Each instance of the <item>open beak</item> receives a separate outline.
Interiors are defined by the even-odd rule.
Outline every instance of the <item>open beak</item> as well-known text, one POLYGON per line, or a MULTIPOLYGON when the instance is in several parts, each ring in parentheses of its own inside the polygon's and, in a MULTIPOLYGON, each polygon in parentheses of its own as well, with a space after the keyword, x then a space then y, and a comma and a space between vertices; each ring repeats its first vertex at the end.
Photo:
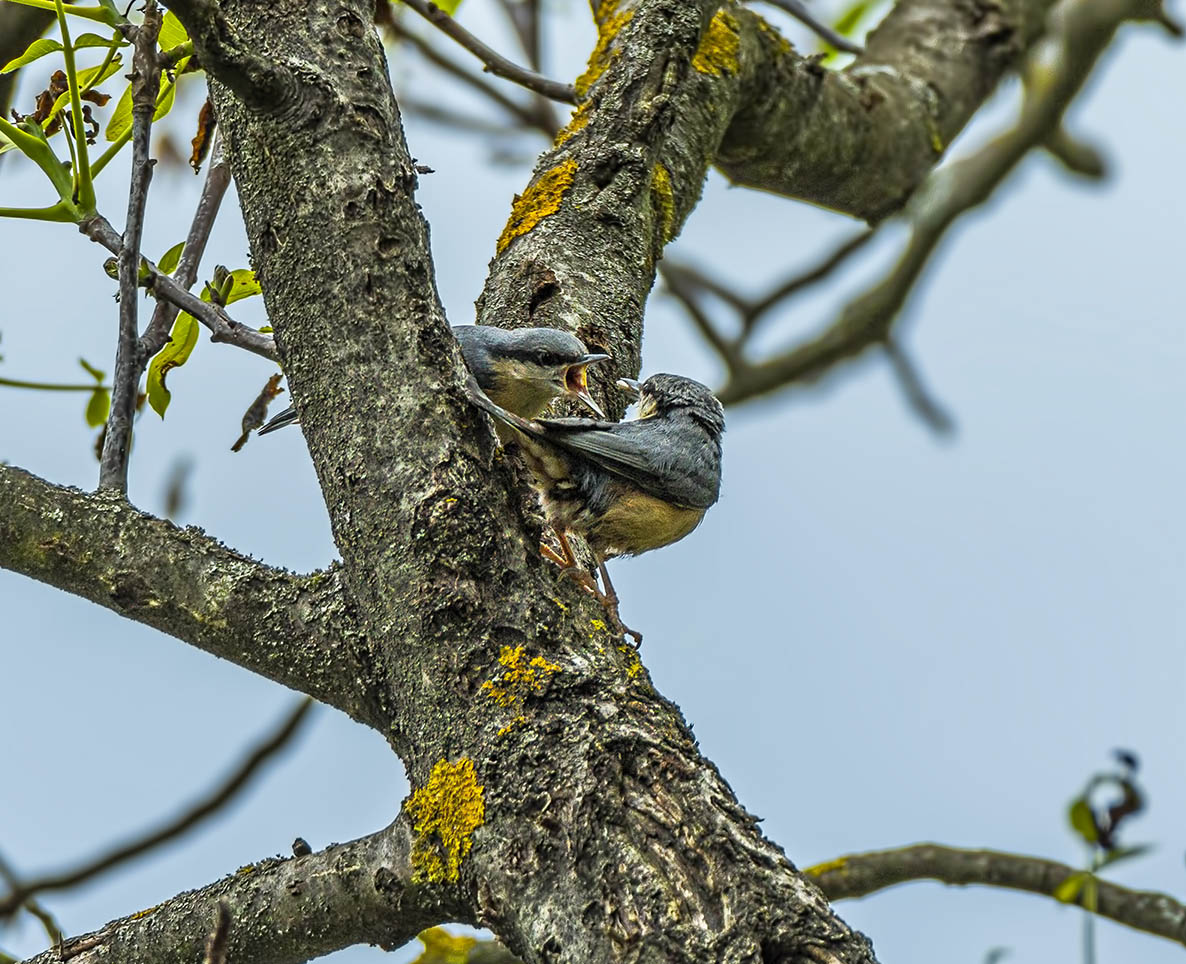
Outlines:
POLYGON ((638 380, 626 378, 619 378, 615 384, 615 387, 631 396, 634 401, 638 399, 641 393, 641 387, 638 380))
POLYGON ((566 390, 568 394, 581 400, 598 418, 605 419, 605 414, 594 400, 588 390, 586 369, 588 365, 607 360, 611 356, 604 354, 588 354, 582 360, 568 369, 565 378, 566 390))

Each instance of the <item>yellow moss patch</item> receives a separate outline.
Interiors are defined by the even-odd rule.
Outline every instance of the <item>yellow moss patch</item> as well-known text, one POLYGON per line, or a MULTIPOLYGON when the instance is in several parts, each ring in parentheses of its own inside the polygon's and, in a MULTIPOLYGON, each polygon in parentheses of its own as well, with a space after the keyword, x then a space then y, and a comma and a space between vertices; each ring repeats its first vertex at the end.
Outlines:
POLYGON ((739 24, 733 16, 723 10, 718 10, 711 21, 692 60, 693 68, 702 73, 718 77, 728 74, 737 74, 739 67, 738 57, 740 45, 739 34, 739 24))
POLYGON ((672 239, 675 220, 675 202, 673 189, 669 171, 662 163, 656 163, 652 171, 651 195, 654 208, 659 220, 664 244, 672 239))
POLYGON ((847 859, 842 857, 804 869, 803 872, 806 876, 813 877, 819 877, 827 873, 846 869, 847 859))
POLYGON ((637 650, 631 646, 621 645, 617 647, 619 652, 626 656, 628 660, 626 668, 626 674, 629 679, 636 679, 642 672, 643 668, 637 650))
POLYGON ((434 882, 458 881, 462 859, 471 851, 472 833, 484 823, 484 789, 477 781, 472 758, 462 758, 454 764, 442 759, 434 767, 425 786, 414 792, 404 806, 412 819, 416 838, 413 845, 412 860, 416 873, 434 882))
POLYGON ((520 195, 516 196, 508 222, 497 242, 496 249, 499 254, 517 237, 526 233, 536 226, 540 220, 558 210, 565 194, 572 184, 577 166, 576 159, 569 159, 541 175, 520 195))
POLYGON ((498 662, 507 669, 495 679, 484 682, 480 690, 501 706, 509 707, 523 700, 527 695, 542 693, 549 679, 562 670, 559 665, 551 663, 541 656, 536 656, 527 661, 524 646, 513 647, 503 646, 498 662))
POLYGON ((588 124, 589 117, 588 102, 583 102, 574 111, 567 125, 557 132, 554 141, 554 146, 560 146, 588 124))
POLYGON ((601 77, 612 62, 617 51, 611 49, 614 38, 631 19, 634 11, 629 9, 614 13, 617 5, 616 0, 608 0, 599 7, 596 16, 598 27, 598 39, 588 61, 586 69, 574 82, 574 88, 578 98, 583 99, 597 80, 601 77))
POLYGON ((455 935, 440 927, 433 927, 422 932, 417 936, 425 949, 413 964, 467 964, 469 953, 478 941, 474 937, 455 935))

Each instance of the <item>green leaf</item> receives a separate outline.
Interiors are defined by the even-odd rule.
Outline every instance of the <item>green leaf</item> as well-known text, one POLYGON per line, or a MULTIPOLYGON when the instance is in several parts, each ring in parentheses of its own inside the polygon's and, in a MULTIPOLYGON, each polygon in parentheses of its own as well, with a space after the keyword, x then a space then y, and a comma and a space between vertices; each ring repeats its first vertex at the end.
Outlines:
MULTIPOLYGON (((107 141, 112 142, 117 141, 130 130, 132 123, 132 98, 131 85, 129 84, 122 94, 110 118, 105 135, 107 141)), ((175 99, 176 85, 168 81, 163 71, 162 73, 162 91, 158 98, 153 120, 158 120, 170 111, 175 99)), ((180 63, 177 69, 182 68, 180 63)))
POLYGON ((1098 831, 1092 811, 1085 797, 1079 797, 1072 802, 1068 811, 1068 819, 1071 827, 1089 844, 1093 845, 1099 842, 1098 831))
POLYGON ((1071 874, 1066 878, 1054 889, 1053 896, 1059 901, 1065 903, 1075 903, 1085 883, 1091 875, 1085 871, 1080 871, 1071 874))
POLYGON ((267 325, 257 329, 261 333, 273 333, 274 330, 272 326, 267 325))
POLYGON ((101 384, 106 377, 106 372, 98 369, 88 363, 85 359, 80 357, 78 360, 81 367, 94 378, 96 382, 101 384))
POLYGON ((1097 865, 1097 869, 1101 869, 1115 863, 1144 855, 1153 849, 1154 844, 1141 844, 1128 847, 1117 848, 1109 852, 1101 858, 1097 865))
POLYGON ((0 70, 0 74, 5 74, 18 69, 42 57, 63 50, 63 45, 56 40, 45 38, 40 38, 33 41, 22 54, 10 61, 0 70))
POLYGON ((172 11, 167 11, 163 20, 158 39, 158 43, 161 51, 166 52, 179 45, 189 41, 189 37, 184 27, 172 11))
POLYGON ((225 292, 224 305, 229 305, 239 300, 259 294, 263 291, 255 278, 254 272, 250 269, 237 269, 229 274, 230 283, 225 292))
POLYGON ((127 47, 128 43, 118 38, 106 37, 93 33, 84 33, 75 39, 72 46, 76 49, 95 47, 110 47, 114 44, 118 48, 127 47))
POLYGON ((177 268, 185 243, 183 241, 176 244, 163 254, 158 262, 158 266, 159 270, 166 274, 172 274, 177 268))
POLYGON ((148 368, 147 383, 148 404, 163 418, 171 399, 171 394, 164 383, 168 372, 175 368, 185 364, 197 341, 198 333, 198 324, 191 314, 183 312, 178 315, 172 330, 170 341, 151 361, 148 368))
POLYGON ((441 9, 451 16, 454 16, 462 1, 463 0, 441 0, 435 4, 441 9))
POLYGON ((109 413, 111 400, 109 390, 104 388, 95 390, 91 395, 86 408, 85 417, 89 427, 96 428, 102 426, 106 421, 109 413))
POLYGON ((833 29, 842 36, 851 37, 873 4, 867 0, 858 0, 843 11, 833 24, 833 29))

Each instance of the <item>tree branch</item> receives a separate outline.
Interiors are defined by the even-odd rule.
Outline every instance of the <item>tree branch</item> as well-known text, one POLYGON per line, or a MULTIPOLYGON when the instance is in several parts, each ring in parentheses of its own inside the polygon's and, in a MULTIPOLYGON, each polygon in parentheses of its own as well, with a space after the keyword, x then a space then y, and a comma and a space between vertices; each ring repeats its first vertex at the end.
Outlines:
POLYGON ((845 307, 839 318, 819 335, 769 359, 750 364, 730 378, 718 395, 725 404, 734 404, 769 393, 790 383, 814 381, 836 364, 858 356, 871 346, 884 345, 908 295, 949 227, 959 216, 983 203, 1031 149, 1041 146, 1058 127, 1064 113, 1123 21, 1149 16, 1150 0, 1113 0, 1098 3, 1064 0, 1041 47, 1033 53, 1043 82, 1031 84, 1016 125, 974 155, 936 171, 910 207, 911 234, 902 257, 885 278, 845 307))
POLYGON ((298 964, 339 949, 366 942, 391 950, 411 940, 420 930, 456 916, 454 897, 447 889, 413 879, 410 829, 403 818, 382 832, 301 858, 269 858, 242 868, 219 881, 105 926, 102 930, 66 941, 60 949, 49 949, 26 964, 96 964, 117 959, 122 964, 157 964, 161 959, 203 961, 212 925, 224 904, 233 923, 226 935, 227 959, 238 964, 298 964))
MULTIPOLYGON (((192 315, 211 332, 211 341, 228 343, 273 361, 279 361, 273 337, 230 319, 221 307, 202 300, 180 285, 146 258, 141 258, 141 267, 147 269, 150 277, 150 291, 159 298, 163 298, 192 315)), ((97 216, 79 224, 79 231, 114 254, 118 254, 122 243, 120 236, 103 216, 97 216)))
MULTIPOLYGON (((988 850, 968 850, 932 844, 920 844, 892 850, 853 854, 806 869, 803 873, 812 878, 832 901, 860 897, 883 889, 916 880, 934 880, 951 885, 986 885, 1052 896, 1062 882, 1080 870, 1061 863, 1040 858, 988 850)), ((1186 907, 1166 894, 1130 890, 1097 878, 1096 891, 1097 913, 1113 921, 1186 945, 1186 907)))
POLYGON ((142 25, 131 29, 134 49, 131 80, 133 148, 127 217, 119 256, 119 332, 111 400, 100 461, 99 487, 126 494, 132 427, 141 376, 147 360, 140 352, 138 322, 140 252, 146 201, 154 163, 150 155, 150 136, 161 74, 157 59, 157 41, 163 17, 154 0, 147 0, 142 25))
POLYGON ((52 485, 15 467, 0 465, 0 566, 63 589, 343 710, 358 721, 374 723, 375 713, 363 681, 369 676, 359 657, 364 646, 359 625, 345 601, 336 570, 300 577, 264 566, 225 547, 194 528, 184 530, 134 509, 123 500, 52 485))
POLYGON ((198 802, 176 817, 137 838, 121 844, 70 870, 45 875, 10 885, 11 891, 0 899, 0 919, 13 913, 37 894, 74 887, 115 868, 183 835, 201 822, 233 801, 265 764, 291 743, 312 705, 312 701, 306 697, 285 715, 279 726, 252 750, 220 785, 198 802))
POLYGON ((779 8, 805 25, 827 43, 838 50, 858 55, 864 52, 863 48, 834 30, 830 26, 813 15, 802 0, 765 0, 772 6, 779 8))
MULTIPOLYGON (((189 291, 196 281, 198 270, 216 217, 230 180, 230 170, 225 160, 221 135, 216 131, 202 191, 173 279, 180 288, 189 291)), ((140 341, 142 357, 151 358, 166 345, 170 337, 170 331, 178 313, 178 306, 166 299, 158 301, 151 320, 140 341)))
POLYGON ((479 58, 488 72, 511 81, 551 99, 575 105, 577 99, 575 91, 571 85, 554 81, 528 69, 515 64, 498 53, 459 24, 456 20, 430 0, 404 0, 405 4, 479 58))

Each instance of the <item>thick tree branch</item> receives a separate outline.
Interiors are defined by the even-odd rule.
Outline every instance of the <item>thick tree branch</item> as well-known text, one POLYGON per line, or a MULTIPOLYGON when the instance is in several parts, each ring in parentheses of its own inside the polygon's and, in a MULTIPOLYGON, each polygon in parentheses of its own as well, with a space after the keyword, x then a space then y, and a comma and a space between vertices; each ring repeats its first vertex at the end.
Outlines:
POLYGON ((100 461, 99 487, 126 494, 132 428, 140 380, 146 361, 140 352, 138 322, 140 252, 147 196, 154 163, 150 155, 150 136, 161 74, 157 57, 157 41, 163 17, 154 0, 147 1, 142 25, 131 29, 134 53, 131 79, 133 148, 127 215, 118 259, 119 273, 119 333, 113 377, 113 389, 100 461))
MULTIPOLYGON (((141 266, 146 267, 150 278, 150 289, 155 296, 165 299, 177 307, 190 313, 211 332, 211 341, 227 343, 274 361, 279 359, 272 336, 230 319, 222 308, 210 302, 202 301, 147 259, 142 257, 141 266)), ((114 254, 119 254, 122 243, 120 236, 105 218, 99 216, 79 223, 79 231, 114 254)))
POLYGON ((430 0, 403 0, 408 6, 481 60, 486 71, 508 80, 551 99, 570 104, 576 104, 576 93, 571 85, 554 81, 508 60, 460 25, 455 19, 430 0))
POLYGON ((344 598, 336 570, 301 578, 266 566, 233 552, 194 528, 183 529, 135 510, 122 499, 52 485, 15 467, 0 465, 0 566, 87 599, 341 709, 359 721, 373 723, 375 716, 363 682, 368 677, 358 655, 363 648, 359 627, 344 598))
MULTIPOLYGON (((849 855, 804 870, 833 901, 864 896, 889 887, 917 880, 933 880, 952 885, 984 885, 1024 891, 1053 897, 1059 885, 1079 870, 1061 863, 1040 858, 988 850, 968 850, 932 844, 919 844, 898 849, 849 855)), ((1096 889, 1098 914, 1111 920, 1186 945, 1186 906, 1166 894, 1130 890, 1097 878, 1096 889)))
POLYGON ((201 800, 170 820, 132 840, 127 841, 71 869, 18 882, 10 882, 10 892, 0 898, 0 919, 15 912, 37 894, 74 887, 143 855, 183 835, 234 800, 266 763, 291 743, 312 705, 312 701, 306 698, 287 714, 279 726, 247 754, 231 774, 201 800))
POLYGON ((1062 0, 1048 37, 1034 53, 1033 77, 1017 124, 972 156, 937 170, 910 208, 911 235, 902 256, 886 277, 844 308, 839 318, 819 335, 780 354, 735 370, 719 394, 724 403, 736 403, 769 393, 792 382, 811 382, 838 364, 886 342, 903 304, 950 225, 961 215, 983 203, 1031 149, 1041 146, 1057 128, 1063 115, 1122 22, 1151 17, 1151 0, 1110 0, 1098 3, 1081 0, 1062 0))
POLYGON ((114 960, 126 964, 157 964, 161 961, 201 961, 221 904, 232 918, 227 938, 227 959, 238 964, 298 964, 339 949, 366 942, 391 950, 411 940, 419 931, 456 915, 452 896, 445 889, 413 880, 411 832, 403 819, 382 832, 304 857, 264 859, 201 889, 188 892, 126 918, 112 922, 99 931, 65 941, 64 945, 31 958, 28 964, 94 964, 114 960))

